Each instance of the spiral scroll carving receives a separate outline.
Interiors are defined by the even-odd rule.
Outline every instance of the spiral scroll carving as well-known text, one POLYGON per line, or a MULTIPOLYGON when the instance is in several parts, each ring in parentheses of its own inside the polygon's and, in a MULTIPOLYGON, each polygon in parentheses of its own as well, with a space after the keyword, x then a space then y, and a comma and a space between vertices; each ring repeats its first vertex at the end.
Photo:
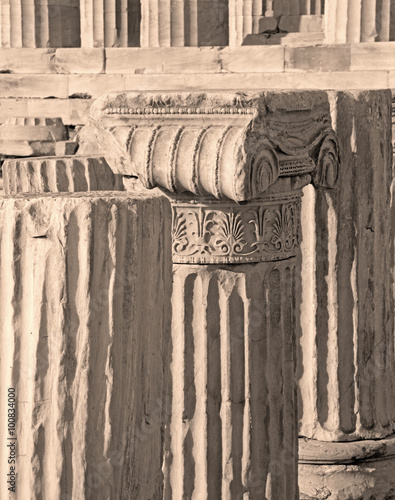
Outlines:
POLYGON ((319 149, 318 154, 316 168, 313 174, 313 183, 315 187, 328 188, 335 188, 338 182, 339 174, 340 159, 338 142, 336 136, 333 134, 329 134, 323 140, 319 149))

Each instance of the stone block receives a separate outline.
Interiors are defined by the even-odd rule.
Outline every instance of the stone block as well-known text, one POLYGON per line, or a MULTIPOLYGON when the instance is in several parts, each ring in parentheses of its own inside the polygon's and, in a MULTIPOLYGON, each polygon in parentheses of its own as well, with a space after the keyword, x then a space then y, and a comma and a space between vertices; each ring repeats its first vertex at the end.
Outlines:
POLYGON ((25 74, 0 74, 0 98, 4 97, 7 98, 36 98, 66 98, 69 96, 68 85, 68 78, 63 75, 25 74))
POLYGON ((70 108, 72 100, 61 98, 63 99, 48 99, 30 98, 23 101, 27 103, 27 113, 23 116, 30 117, 41 116, 51 118, 61 117, 64 124, 69 126, 70 122, 69 115, 70 117, 70 108))
POLYGON ((305 500, 329 498, 340 499, 348 498, 364 500, 384 500, 392 498, 395 490, 395 477, 393 473, 395 466, 395 435, 390 438, 375 441, 366 440, 355 443, 331 443, 300 439, 300 453, 301 457, 308 456, 312 463, 308 465, 304 459, 299 467, 300 500, 305 500))
MULTIPOLYGON (((0 98, 0 123, 6 122, 10 117, 17 116, 29 116, 28 109, 28 105, 30 101, 26 99, 0 98)), ((35 117, 41 113, 34 113, 35 117)), ((56 116, 62 116, 62 114, 57 113, 56 116)))
POLYGON ((298 47, 311 46, 322 45, 324 42, 324 34, 319 32, 314 32, 310 33, 306 32, 300 33, 291 33, 275 35, 269 39, 269 44, 276 43, 276 37, 279 37, 279 42, 281 45, 298 47))
POLYGON ((103 73, 105 68, 104 61, 104 50, 99 48, 90 49, 82 48, 58 48, 55 53, 52 62, 54 68, 54 72, 59 73, 65 73, 90 74, 103 73))
POLYGON ((4 141, 0 140, 0 155, 4 156, 17 157, 22 157, 50 155, 55 155, 55 150, 56 142, 52 141, 16 141, 10 140, 4 141))
POLYGON ((242 43, 242 46, 251 46, 264 45, 268 45, 268 39, 266 35, 260 34, 248 34, 244 39, 242 43))
POLYGON ((125 75, 111 74, 98 74, 94 75, 84 74, 79 75, 71 74, 68 77, 68 90, 69 96, 82 96, 85 94, 94 99, 99 97, 104 94, 110 89, 117 91, 125 90, 125 75))
POLYGON ((56 141, 66 139, 66 130, 62 122, 61 118, 47 118, 25 117, 11 117, 4 123, 0 125, 0 153, 4 156, 34 156, 51 155, 55 154, 55 147, 56 141))
POLYGON ((103 49, 76 48, 39 49, 19 48, 2 49, 0 53, 0 73, 24 74, 71 73, 100 73, 104 71, 104 53, 103 49))
POLYGON ((9 117, 23 116, 28 117, 35 117, 39 116, 51 118, 61 117, 64 125, 81 125, 85 124, 89 117, 89 113, 90 107, 93 101, 89 99, 48 99, 32 98, 28 99, 0 98, 0 123, 4 123, 9 117))
POLYGON ((52 61, 55 53, 55 49, 35 48, 2 48, 0 51, 0 73, 42 74, 53 72, 53 65, 52 61))
POLYGON ((268 89, 291 89, 293 84, 293 75, 284 73, 230 73, 212 74, 206 73, 202 79, 199 74, 149 75, 125 75, 125 88, 144 91, 148 89, 161 91, 162 89, 186 91, 192 90, 199 91, 203 91, 207 89, 216 90, 238 90, 247 88, 251 90, 268 89))
POLYGON ((106 74, 119 73, 117 74, 133 73, 137 74, 160 73, 163 71, 163 54, 161 49, 126 48, 105 48, 106 74))
POLYGON ((170 47, 161 49, 163 61, 163 73, 215 73, 220 71, 220 54, 217 47, 197 48, 199 47, 182 47, 184 48, 170 47))
POLYGON ((350 60, 351 58, 350 45, 331 45, 333 46, 315 47, 285 47, 285 66, 287 71, 312 71, 316 72, 325 71, 346 71, 350 69, 350 60))
POLYGON ((284 45, 301 47, 299 46, 311 46, 323 44, 324 38, 323 33, 280 33, 269 36, 262 34, 246 36, 242 45, 252 46, 253 45, 284 45))
POLYGON ((273 17, 261 17, 259 20, 259 32, 260 34, 265 31, 275 31, 278 25, 278 21, 277 18, 273 17))
POLYGON ((263 73, 280 72, 284 71, 284 47, 249 47, 225 48, 220 50, 221 71, 233 73, 263 73))
POLYGON ((0 125, 0 140, 5 141, 9 140, 18 141, 50 141, 54 142, 60 140, 64 140, 66 137, 66 131, 61 118, 14 117, 7 120, 4 124, 0 125))
POLYGON ((351 44, 351 65, 350 67, 351 71, 363 71, 368 69, 372 71, 379 70, 395 70, 395 55, 394 42, 381 42, 379 43, 367 43, 351 44))
POLYGON ((313 72, 287 73, 287 75, 292 76, 291 88, 298 89, 333 89, 337 90, 348 89, 382 89, 388 87, 388 73, 384 71, 368 72, 370 71, 358 72, 345 71, 347 72, 325 72, 319 73, 313 72))

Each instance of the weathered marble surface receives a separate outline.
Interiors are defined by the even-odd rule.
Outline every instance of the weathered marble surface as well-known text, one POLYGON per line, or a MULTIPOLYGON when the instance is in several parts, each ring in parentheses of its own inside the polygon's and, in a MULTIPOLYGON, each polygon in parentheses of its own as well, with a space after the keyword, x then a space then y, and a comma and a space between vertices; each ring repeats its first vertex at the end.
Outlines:
MULTIPOLYGON (((139 178, 152 193, 112 193, 5 198, 3 219, 12 221, 0 237, 1 271, 18 281, 0 280, 0 311, 13 303, 12 315, 5 315, 11 340, 4 349, 4 356, 20 353, 6 379, 15 376, 23 397, 31 398, 31 406, 22 409, 24 429, 36 429, 26 441, 26 459, 22 457, 21 500, 33 489, 38 499, 43 487, 56 496, 61 491, 87 497, 177 498, 188 497, 235 500, 239 496, 298 499, 296 475, 297 422, 295 385, 296 327, 300 310, 303 330, 298 378, 302 395, 302 433, 316 439, 300 446, 301 498, 367 498, 372 494, 384 499, 394 485, 385 479, 392 465, 392 438, 365 444, 361 438, 382 438, 393 432, 393 315, 390 271, 392 266, 390 197, 391 171, 389 93, 294 92, 166 94, 125 92, 101 98, 91 111, 99 139, 115 172, 139 178), (40 332, 64 318, 77 318, 77 329, 61 333, 70 340, 48 358, 41 379, 24 378, 22 362, 42 351, 40 332), (110 443, 126 446, 118 428, 125 429, 127 424, 115 376, 128 392, 132 428, 153 415, 152 437, 145 439, 149 463, 139 458, 140 444, 128 434, 130 450, 125 452, 122 469, 117 468, 110 443), (124 278, 132 274, 143 289, 121 287, 125 302, 114 297, 95 314, 96 295, 107 289, 111 295, 118 271, 124 278), (70 449, 70 437, 79 433, 69 417, 74 408, 87 438, 70 449), (302 207, 302 277, 299 265, 299 192, 308 182, 302 207), (180 259, 179 243, 185 236, 195 246, 180 259), (45 391, 58 404, 56 416, 46 409, 45 391), (57 443, 49 459, 43 441, 49 435, 57 443), (170 228, 170 204, 155 187, 165 190, 173 206, 173 224, 170 228), (38 294, 26 292, 37 271, 38 294), (48 388, 48 373, 54 375, 60 389, 48 388), (84 359, 78 358, 77 341, 84 341, 84 359), (51 283, 46 269, 56 270, 59 278, 51 283), (145 258, 149 279, 137 268, 145 258), (103 409, 97 414, 89 406, 90 398, 103 409), (173 290, 170 281, 170 250, 173 254, 173 290), (75 480, 78 467, 86 471, 84 480, 75 480), (259 261, 247 264, 252 247, 259 261), (356 443, 324 443, 328 441, 359 439, 356 443), (159 397, 158 411, 150 405, 154 396, 159 397), (137 303, 132 315, 119 313, 137 303), (32 393, 40 395, 40 409, 33 400, 32 393), (48 480, 48 464, 57 464, 48 480), (97 475, 97 455, 104 467, 97 475), (31 338, 28 324, 38 325, 31 338), (138 405, 145 396, 150 402, 144 407, 138 405), (68 363, 74 351, 76 368, 68 363), (52 249, 44 254, 40 241, 52 249), (158 247, 165 241, 167 255, 158 247), (270 244, 281 247, 270 254, 270 244), (85 422, 94 421, 96 433, 85 422), (161 309, 152 315, 152 303, 161 309), (147 327, 144 337, 136 330, 147 327), (145 373, 146 387, 138 375, 145 373), (186 215, 184 225, 175 223, 186 215), (87 396, 81 402, 81 388, 87 396), (78 301, 69 294, 70 286, 78 301)), ((42 189, 44 159, 17 163, 36 172, 25 189, 42 189)), ((73 158, 71 166, 86 165, 84 158, 73 158)), ((31 369, 41 373, 38 361, 31 369)))
POLYGON ((395 434, 390 437, 375 441, 368 440, 346 443, 332 443, 316 441, 309 441, 299 440, 299 453, 305 457, 299 467, 299 484, 301 485, 300 500, 312 500, 333 498, 337 500, 347 500, 351 499, 366 500, 387 500, 393 498, 395 491, 395 477, 393 472, 395 465, 395 434))
MULTIPOLYGON (((0 323, 1 327, 0 368, 2 382, 0 386, 0 439, 6 441, 7 387, 15 387, 17 400, 17 473, 16 499, 85 499, 90 500, 163 498, 162 450, 163 418, 166 408, 163 398, 164 384, 163 372, 168 363, 166 355, 169 344, 169 319, 171 288, 170 212, 168 202, 164 197, 109 192, 74 194, 19 195, 0 199, 0 323)), ((7 449, 4 445, 0 451, 1 474, 5 477, 7 469, 7 449)), ((6 480, 0 483, 0 498, 8 498, 6 480)))
POLYGON ((297 268, 295 258, 281 262, 230 266, 196 266, 181 264, 173 266, 172 381, 172 403, 168 434, 165 440, 165 500, 186 498, 235 500, 241 497, 297 500, 297 422, 295 416, 296 395, 295 378, 295 323, 297 314, 293 299, 297 268))
POLYGON ((212 93, 214 92, 165 94, 124 92, 109 94, 97 100, 91 109, 92 122, 97 128, 101 147, 115 172, 130 175, 137 175, 146 188, 160 187, 170 193, 179 194, 183 192, 239 202, 249 201, 257 197, 281 178, 296 179, 303 176, 308 180, 311 173, 316 186, 331 186, 336 182, 338 166, 337 141, 332 131, 328 100, 326 92, 312 92, 212 93))
POLYGON ((66 156, 64 157, 43 157, 32 159, 17 159, 4 161, 2 168, 4 183, 4 194, 13 195, 20 193, 28 193, 94 191, 109 191, 123 190, 122 176, 113 173, 105 158, 96 156, 66 156))
POLYGON ((301 214, 302 232, 301 333, 298 360, 300 435, 317 440, 299 440, 299 486, 302 498, 367 499, 390 499, 395 491, 394 469, 395 465, 395 447, 394 443, 395 419, 394 301, 393 284, 394 260, 394 221, 391 194, 393 182, 391 132, 391 93, 387 91, 371 92, 342 92, 330 94, 333 125, 339 140, 341 163, 338 188, 324 192, 307 187, 304 191, 301 214))
POLYGON ((361 2, 352 2, 340 0, 334 0, 330 2, 326 2, 325 21, 325 35, 327 43, 350 43, 382 41, 392 40, 394 35, 391 31, 391 25, 393 24, 394 14, 391 0, 364 0, 361 2))
POLYGON ((344 441, 360 439, 379 439, 395 432, 395 376, 392 272, 394 267, 394 253, 391 227, 394 223, 391 210, 392 156, 391 131, 391 93, 387 91, 371 92, 340 92, 331 94, 333 124, 339 140, 341 159, 338 187, 333 190, 322 191, 305 188, 305 195, 302 201, 302 262, 301 347, 298 359, 300 396, 300 435, 328 441, 344 441))
POLYGON ((165 498, 205 498, 233 500, 239 498, 298 499, 296 470, 297 448, 296 422, 295 335, 299 312, 295 299, 300 281, 299 242, 299 212, 301 188, 311 181, 319 188, 335 187, 338 176, 339 160, 337 140, 332 128, 327 94, 323 92, 302 93, 282 92, 221 94, 140 94, 129 92, 104 96, 92 107, 92 124, 97 126, 97 137, 115 172, 138 177, 146 188, 160 188, 170 197, 173 210, 172 244, 173 256, 172 329, 172 362, 169 368, 171 409, 165 434, 165 498))

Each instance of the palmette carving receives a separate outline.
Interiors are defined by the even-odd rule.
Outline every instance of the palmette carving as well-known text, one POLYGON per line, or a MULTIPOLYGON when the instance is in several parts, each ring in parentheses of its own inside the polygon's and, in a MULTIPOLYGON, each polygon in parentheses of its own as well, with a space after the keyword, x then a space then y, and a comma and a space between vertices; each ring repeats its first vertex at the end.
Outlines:
POLYGON ((197 263, 201 264, 218 263, 241 263, 282 260, 296 255, 299 248, 298 231, 299 233, 300 192, 287 195, 256 200, 247 206, 216 202, 196 203, 178 202, 173 204, 173 263, 197 263))
POLYGON ((293 230, 295 222, 295 213, 294 206, 286 205, 282 205, 281 210, 275 210, 275 220, 273 224, 273 236, 270 242, 275 246, 276 250, 280 250, 291 251, 295 246, 297 241, 297 237, 293 230))
POLYGON ((234 213, 232 208, 229 213, 219 213, 221 220, 218 225, 219 227, 219 238, 215 243, 218 248, 226 255, 231 254, 237 255, 241 253, 246 244, 243 220, 240 212, 234 213))

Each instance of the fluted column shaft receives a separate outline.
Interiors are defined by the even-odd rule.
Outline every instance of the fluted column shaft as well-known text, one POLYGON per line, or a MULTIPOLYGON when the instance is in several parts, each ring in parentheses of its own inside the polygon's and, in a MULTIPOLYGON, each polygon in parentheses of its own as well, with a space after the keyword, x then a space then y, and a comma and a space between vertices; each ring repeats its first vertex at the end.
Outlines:
POLYGON ((390 40, 391 4, 390 0, 326 0, 325 5, 325 38, 327 43, 354 43, 363 42, 386 41, 390 40))
POLYGON ((4 195, 10 195, 19 193, 70 192, 124 190, 121 175, 114 175, 105 159, 101 157, 77 156, 68 156, 64 157, 47 157, 7 160, 3 163, 2 170, 4 182, 4 195))
POLYGON ((230 28, 229 33, 229 44, 232 46, 237 45, 241 45, 245 37, 250 34, 255 34, 259 33, 259 21, 265 13, 263 10, 264 6, 262 0, 231 0, 229 4, 229 24, 230 28))
MULTIPOLYGON (((158 47, 185 46, 184 33, 184 2, 179 0, 167 0, 163 1, 153 0, 145 0, 142 4, 142 22, 141 47, 158 47)), ((195 22, 190 22, 191 29, 197 22, 197 18, 195 22)), ((197 36, 193 33, 191 39, 197 36)))
POLYGON ((347 494, 352 498, 385 498, 395 485, 393 475, 384 472, 393 468, 395 460, 395 370, 393 274, 394 270, 393 211, 391 204, 391 186, 393 182, 391 131, 391 91, 350 92, 332 94, 332 118, 339 142, 342 163, 338 187, 324 192, 306 187, 302 205, 302 294, 300 351, 298 365, 301 445, 300 450, 301 493, 311 496, 315 490, 325 487, 335 499, 347 494), (358 457, 358 467, 346 469, 358 457))
POLYGON ((326 192, 307 190, 302 211, 302 221, 307 232, 302 245, 304 258, 303 289, 305 294, 302 306, 302 355, 300 359, 301 421, 301 435, 330 441, 385 437, 395 430, 395 370, 393 324, 393 305, 391 273, 393 266, 393 243, 391 239, 391 224, 390 191, 392 178, 391 123, 390 109, 391 101, 390 91, 374 91, 351 94, 341 93, 333 96, 333 113, 342 153, 343 166, 338 189, 326 192), (315 262, 311 261, 311 255, 315 255, 315 262), (318 296, 317 302, 310 300, 318 296))
MULTIPOLYGON (((8 436, 7 409, 7 389, 15 388, 17 449, 15 466, 17 477, 14 497, 18 500, 48 498, 104 500, 110 498, 161 498, 163 489, 161 467, 163 420, 163 375, 168 342, 171 284, 170 207, 164 196, 95 191, 80 193, 10 195, 0 201, 0 316, 2 347, 0 351, 1 389, 0 439, 6 444, 8 436)), ((0 457, 0 471, 4 478, 9 471, 8 448, 4 445, 0 457)), ((0 498, 8 498, 7 484, 4 480, 0 486, 0 498)), ((81 167, 77 178, 80 182, 85 168, 77 158, 74 173, 81 167)), ((40 174, 46 177, 44 167, 40 174)))
POLYGON ((247 492, 251 498, 297 498, 296 469, 296 438, 294 366, 294 330, 295 312, 293 304, 294 290, 295 262, 291 260, 284 263, 229 266, 191 266, 182 264, 174 266, 173 311, 173 360, 172 365, 173 387, 169 472, 165 498, 180 498, 235 499, 247 492))
POLYGON ((138 45, 136 37, 138 37, 140 29, 139 23, 140 21, 140 5, 139 0, 80 0, 81 47, 125 47, 138 45))
POLYGON ((173 295, 171 387, 171 417, 165 442, 165 499, 187 498, 236 500, 246 494, 251 499, 297 499, 297 441, 295 363, 295 337, 297 314, 295 305, 297 261, 291 256, 297 254, 298 202, 296 193, 290 198, 278 195, 274 206, 267 200, 257 201, 241 208, 235 204, 217 204, 175 203, 173 213, 173 295), (248 263, 248 255, 256 257, 257 245, 264 259, 277 259, 282 251, 285 261, 248 263), (207 260, 219 262, 241 262, 241 264, 187 264, 192 261, 198 262, 207 260), (278 243, 271 248, 270 237, 275 235, 277 226, 280 232, 278 243), (289 221, 285 227, 281 222, 285 218, 289 221), (213 248, 218 237, 218 248, 213 248), (212 239, 206 233, 210 228, 212 239))
POLYGON ((141 47, 199 46, 228 45, 228 0, 218 0, 214 3, 210 0, 142 0, 141 5, 141 47))
POLYGON ((0 40, 1 47, 6 48, 13 47, 17 48, 60 47, 76 47, 80 45, 79 0, 4 0, 1 5, 0 40))

